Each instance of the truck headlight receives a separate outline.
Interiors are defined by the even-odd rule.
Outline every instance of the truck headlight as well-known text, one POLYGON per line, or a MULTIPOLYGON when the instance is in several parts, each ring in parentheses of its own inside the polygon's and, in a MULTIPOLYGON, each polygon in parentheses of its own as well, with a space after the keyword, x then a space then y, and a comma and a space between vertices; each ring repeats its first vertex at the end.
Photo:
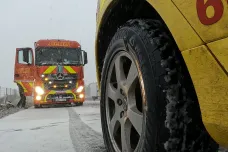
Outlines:
POLYGON ((35 88, 35 92, 39 95, 43 95, 44 94, 44 90, 39 86, 36 86, 35 88))
POLYGON ((40 96, 36 96, 36 100, 40 101, 42 97, 40 96))
POLYGON ((82 91, 84 87, 83 86, 79 86, 77 90, 75 91, 78 93, 82 92, 82 91))
POLYGON ((80 94, 79 97, 79 98, 83 99, 81 98, 84 98, 84 94, 80 94))

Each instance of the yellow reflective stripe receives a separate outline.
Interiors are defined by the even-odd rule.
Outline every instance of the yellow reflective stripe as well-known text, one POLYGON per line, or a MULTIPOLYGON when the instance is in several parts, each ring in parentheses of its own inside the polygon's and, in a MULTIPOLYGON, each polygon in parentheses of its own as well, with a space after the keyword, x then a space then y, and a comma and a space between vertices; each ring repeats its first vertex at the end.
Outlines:
POLYGON ((26 88, 24 86, 21 81, 16 82, 19 83, 22 87, 24 91, 24 92, 28 92, 26 88))
POLYGON ((76 82, 76 91, 78 87, 78 82, 76 82))
POLYGON ((53 90, 52 90, 48 93, 51 94, 55 94, 57 92, 53 90))
POLYGON ((66 90, 65 93, 72 93, 72 91, 70 90, 66 90))
POLYGON ((44 74, 49 74, 57 67, 55 66, 49 66, 48 69, 45 70, 44 74))
POLYGON ((75 93, 72 92, 72 93, 74 97, 75 100, 76 98, 76 97, 75 93))
POLYGON ((73 90, 66 90, 65 93, 69 93, 73 94, 73 95, 76 100, 76 96, 74 92, 71 91, 73 90))
MULTIPOLYGON (((52 90, 45 96, 45 102, 47 102, 47 100, 46 100, 48 95, 51 94, 56 94, 56 91, 52 90)), ((66 90, 65 93, 69 93, 73 94, 75 100, 76 98, 76 94, 71 90, 66 90)))
POLYGON ((69 73, 73 74, 77 73, 70 67, 72 66, 64 66, 64 67, 69 73))
POLYGON ((33 82, 29 82, 29 84, 32 88, 33 86, 33 82))
POLYGON ((46 103, 48 101, 46 100, 48 95, 51 94, 55 94, 57 92, 53 90, 52 90, 46 95, 44 100, 45 100, 46 103))
POLYGON ((41 88, 44 89, 44 84, 42 82, 41 88))

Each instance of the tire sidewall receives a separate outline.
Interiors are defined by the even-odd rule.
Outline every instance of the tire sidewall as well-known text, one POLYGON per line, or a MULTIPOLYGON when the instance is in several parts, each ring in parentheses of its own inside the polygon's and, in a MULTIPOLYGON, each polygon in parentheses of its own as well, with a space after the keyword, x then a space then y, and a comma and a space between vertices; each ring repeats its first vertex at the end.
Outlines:
MULTIPOLYGON (((161 94, 162 90, 158 89, 157 86, 159 86, 154 78, 155 77, 153 74, 154 72, 150 65, 150 60, 148 56, 148 51, 155 48, 145 39, 143 41, 140 39, 148 33, 140 33, 143 35, 137 35, 133 28, 124 27, 117 32, 113 38, 110 44, 105 58, 102 72, 101 87, 101 117, 103 134, 105 143, 109 151, 115 151, 109 133, 107 124, 106 111, 106 97, 105 93, 106 89, 106 83, 108 76, 109 68, 115 55, 121 50, 126 50, 132 57, 136 62, 138 64, 139 72, 142 77, 145 95, 145 101, 143 117, 143 125, 141 138, 138 145, 139 145, 136 150, 138 152, 145 151, 144 147, 149 146, 146 144, 150 144, 150 147, 154 148, 149 150, 155 151, 156 147, 157 139, 157 134, 160 125, 164 126, 164 122, 165 120, 160 117, 161 112, 160 109, 160 105, 164 105, 165 100, 157 102, 156 94, 161 94), (149 130, 150 134, 150 138, 146 138, 149 130)), ((165 109, 165 107, 162 108, 165 109)))

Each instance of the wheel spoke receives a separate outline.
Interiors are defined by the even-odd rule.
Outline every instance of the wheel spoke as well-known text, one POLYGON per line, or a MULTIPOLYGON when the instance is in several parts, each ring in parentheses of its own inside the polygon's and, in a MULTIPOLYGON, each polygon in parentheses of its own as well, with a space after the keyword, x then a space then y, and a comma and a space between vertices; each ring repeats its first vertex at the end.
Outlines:
POLYGON ((116 111, 112 119, 111 120, 109 125, 111 134, 112 134, 114 137, 117 130, 120 126, 118 126, 118 123, 117 123, 119 119, 118 111, 117 113, 116 111))
POLYGON ((127 113, 128 117, 134 128, 135 128, 139 135, 141 135, 142 129, 143 114, 137 110, 139 109, 136 108, 136 106, 131 107, 129 108, 127 113))
POLYGON ((135 64, 132 62, 130 68, 126 81, 126 90, 127 88, 126 93, 130 92, 129 91, 129 90, 134 88, 136 83, 136 81, 138 77, 138 72, 135 64))
POLYGON ((125 119, 126 120, 122 120, 121 123, 121 138, 122 152, 128 152, 132 151, 131 148, 130 138, 131 128, 131 124, 125 119))
POLYGON ((123 64, 121 60, 121 56, 120 56, 116 58, 115 64, 116 78, 118 85, 119 89, 122 82, 124 79, 124 77, 123 64))
POLYGON ((107 93, 109 98, 112 99, 116 104, 117 96, 117 91, 109 82, 107 89, 108 89, 108 93, 107 93))

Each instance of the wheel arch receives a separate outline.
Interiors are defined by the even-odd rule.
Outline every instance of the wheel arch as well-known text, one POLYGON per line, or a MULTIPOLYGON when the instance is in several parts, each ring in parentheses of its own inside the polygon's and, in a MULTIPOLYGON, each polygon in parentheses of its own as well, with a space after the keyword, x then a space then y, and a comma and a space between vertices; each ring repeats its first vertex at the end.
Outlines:
POLYGON ((104 59, 109 43, 114 35, 118 28, 129 20, 134 18, 149 19, 154 19, 159 20, 165 24, 168 30, 169 28, 170 33, 176 42, 180 50, 186 50, 203 44, 202 40, 199 37, 185 19, 173 3, 170 1, 164 0, 156 1, 147 0, 149 1, 127 0, 114 0, 110 2, 109 1, 105 1, 103 6, 99 12, 98 11, 97 29, 95 45, 96 62, 97 78, 98 83, 100 88, 100 83, 102 70, 104 59), (179 22, 182 22, 181 27, 179 22), (178 22, 174 22, 177 20, 178 22))

